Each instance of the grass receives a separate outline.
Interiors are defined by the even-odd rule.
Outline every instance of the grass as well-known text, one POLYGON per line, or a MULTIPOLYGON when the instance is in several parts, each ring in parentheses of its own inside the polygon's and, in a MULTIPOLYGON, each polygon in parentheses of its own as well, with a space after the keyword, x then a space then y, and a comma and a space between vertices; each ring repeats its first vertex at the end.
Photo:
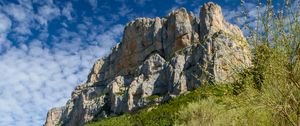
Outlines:
POLYGON ((231 88, 227 85, 217 85, 219 86, 207 85, 209 86, 204 86, 197 89, 191 92, 173 99, 161 105, 157 105, 146 108, 132 114, 127 114, 116 117, 113 117, 101 120, 102 121, 92 122, 88 123, 87 126, 109 126, 118 124, 119 125, 133 126, 137 125, 138 126, 142 125, 155 126, 170 125, 174 125, 176 120, 178 119, 180 115, 179 116, 177 112, 181 109, 187 106, 190 102, 195 102, 201 99, 205 99, 211 96, 219 97, 220 96, 233 94, 231 88))
POLYGON ((150 101, 154 101, 162 97, 159 95, 152 95, 145 98, 145 99, 150 101))
MULTIPOLYGON (((233 95, 218 97, 212 96, 206 99, 199 100, 191 103, 186 107, 184 107, 178 112, 180 116, 175 125, 186 125, 190 126, 209 125, 262 125, 266 126, 273 125, 285 125, 300 126, 300 120, 300 45, 299 4, 297 5, 289 3, 291 1, 285 1, 286 5, 284 5, 283 10, 276 13, 272 6, 272 0, 267 0, 266 10, 258 11, 258 15, 256 28, 252 29, 250 25, 247 24, 243 27, 247 28, 250 34, 248 37, 248 41, 253 48, 253 66, 239 75, 231 85, 233 89, 233 95)), ((263 9, 259 4, 258 9, 259 10, 263 9)), ((247 18, 249 14, 245 13, 245 17, 247 18)))
MULTIPOLYGON (((300 126, 300 33, 299 6, 295 6, 288 1, 285 1, 285 5, 278 14, 272 7, 272 0, 267 0, 267 4, 265 8, 258 4, 257 23, 255 29, 246 23, 243 25, 248 31, 248 41, 251 45, 253 54, 252 67, 238 74, 234 82, 226 84, 219 84, 205 85, 189 93, 180 96, 160 105, 152 106, 141 110, 135 113, 127 114, 98 121, 88 123, 87 126, 109 126, 113 125, 140 126, 155 126, 176 125, 180 126, 233 125, 247 125, 254 126, 258 125, 271 126, 275 125, 300 126)), ((247 19, 249 11, 243 11, 243 14, 247 19)))

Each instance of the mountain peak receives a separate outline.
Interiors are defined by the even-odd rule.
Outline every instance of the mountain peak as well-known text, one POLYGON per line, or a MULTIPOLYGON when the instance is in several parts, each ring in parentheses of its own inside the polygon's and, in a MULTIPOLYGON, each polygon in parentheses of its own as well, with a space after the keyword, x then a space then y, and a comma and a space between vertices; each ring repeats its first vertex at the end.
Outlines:
POLYGON ((226 22, 222 13, 222 10, 220 6, 211 2, 204 4, 200 10, 200 23, 202 31, 201 33, 200 33, 202 37, 206 36, 210 36, 216 32, 217 32, 221 30, 226 33, 233 35, 242 39, 244 38, 242 31, 238 27, 227 22, 226 22))
POLYGON ((146 106, 156 103, 161 103, 188 91, 196 88, 207 82, 224 82, 231 81, 235 69, 243 69, 251 65, 251 56, 249 47, 241 31, 238 27, 226 22, 222 14, 220 6, 210 2, 204 5, 201 9, 199 18, 188 12, 184 7, 173 11, 164 18, 139 18, 127 24, 124 30, 124 34, 121 43, 116 46, 108 57, 96 61, 89 75, 86 83, 78 86, 72 94, 72 98, 67 103, 65 107, 58 109, 50 110, 47 117, 46 126, 51 126, 55 124, 70 126, 81 125, 94 119, 101 119, 110 116, 119 115, 123 113, 135 111, 146 106), (155 100, 148 98, 152 96, 158 96, 159 98, 155 100))

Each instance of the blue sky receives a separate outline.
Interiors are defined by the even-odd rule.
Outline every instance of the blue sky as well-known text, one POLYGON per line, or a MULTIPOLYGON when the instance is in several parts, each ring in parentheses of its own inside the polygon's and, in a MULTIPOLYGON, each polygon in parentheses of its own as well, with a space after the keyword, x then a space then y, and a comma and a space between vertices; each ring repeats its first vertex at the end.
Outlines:
MULTIPOLYGON (((184 7, 198 15, 200 6, 209 1, 203 0, 98 0, 74 0, 70 1, 64 0, 0 0, 0 104, 0 126, 13 126, 17 125, 26 126, 36 126, 43 124, 48 110, 53 107, 63 106, 70 97, 71 93, 75 86, 86 81, 87 76, 94 62, 97 59, 107 55, 112 47, 121 40, 123 29, 128 22, 138 17, 162 17, 168 14, 170 11, 180 7, 184 7)), ((235 17, 239 17, 241 9, 239 0, 211 0, 221 5, 226 19, 235 24, 239 24, 235 17)), ((246 8, 250 9, 250 18, 256 17, 256 0, 251 0, 246 2, 246 8)))

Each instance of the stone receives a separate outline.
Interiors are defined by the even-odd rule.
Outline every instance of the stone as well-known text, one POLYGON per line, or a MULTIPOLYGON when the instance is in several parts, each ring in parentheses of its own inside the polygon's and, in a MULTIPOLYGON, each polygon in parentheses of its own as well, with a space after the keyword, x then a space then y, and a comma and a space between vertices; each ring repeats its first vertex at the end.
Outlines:
POLYGON ((223 14, 222 16, 222 11, 220 6, 215 4, 211 2, 204 4, 200 10, 200 25, 201 27, 200 38, 204 39, 206 35, 207 36, 210 37, 215 33, 220 31, 221 30, 228 34, 236 37, 237 38, 245 40, 242 32, 240 29, 240 28, 225 21, 223 14))
POLYGON ((121 42, 112 49, 110 55, 96 61, 85 83, 77 86, 73 92, 71 98, 63 108, 49 110, 45 126, 61 125, 68 126, 81 126, 90 121, 97 119, 101 119, 122 114, 136 111, 152 104, 158 104, 195 89, 203 84, 215 82, 222 83, 234 81, 234 75, 251 65, 251 54, 249 46, 239 28, 225 21, 221 11, 221 7, 211 2, 204 4, 200 11, 200 16, 198 17, 183 8, 173 11, 164 18, 139 18, 127 24, 124 30, 124 35, 121 42))
POLYGON ((185 8, 181 8, 179 9, 174 11, 169 14, 166 18, 166 20, 165 24, 163 28, 163 46, 165 53, 166 56, 169 57, 176 51, 187 46, 191 45, 192 43, 199 42, 198 33, 198 24, 196 18, 192 13, 188 13, 185 8))
POLYGON ((60 108, 53 108, 50 110, 49 111, 47 115, 47 120, 46 118, 45 126, 53 126, 58 125, 60 124, 60 120, 62 115, 62 113, 64 110, 64 108, 62 107, 60 108))

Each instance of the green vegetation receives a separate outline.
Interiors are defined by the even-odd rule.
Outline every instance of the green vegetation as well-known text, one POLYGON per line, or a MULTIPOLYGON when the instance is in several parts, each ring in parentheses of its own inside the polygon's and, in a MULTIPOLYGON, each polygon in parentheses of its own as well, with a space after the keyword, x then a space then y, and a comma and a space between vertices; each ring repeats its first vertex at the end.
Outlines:
POLYGON ((154 101, 162 97, 159 95, 152 95, 145 98, 145 99, 150 101, 154 101))
MULTIPOLYGON (((262 12, 258 11, 258 20, 256 26, 253 30, 250 25, 246 24, 243 26, 247 28, 250 34, 248 40, 253 48, 253 66, 242 73, 239 74, 234 83, 230 84, 233 90, 233 94, 216 97, 217 96, 211 96, 205 99, 202 99, 195 102, 189 103, 187 107, 183 107, 178 113, 180 115, 175 125, 187 125, 191 126, 208 125, 271 125, 289 125, 300 126, 300 63, 300 44, 299 5, 290 5, 289 1, 285 1, 286 4, 282 11, 275 13, 273 9, 271 0, 267 0, 266 12, 262 12)), ((248 17, 247 11, 243 14, 248 17)), ((261 6, 258 6, 258 10, 260 10, 261 6)))
POLYGON ((120 87, 119 90, 119 92, 114 93, 118 96, 123 96, 125 93, 127 89, 127 87, 120 87))
MULTIPOLYGON (((238 75, 233 83, 225 84, 217 84, 205 85, 184 95, 180 96, 161 105, 148 107, 135 113, 118 116, 86 124, 89 126, 127 125, 128 126, 132 125, 141 126, 147 125, 151 126, 178 125, 196 126, 205 125, 249 125, 253 126, 260 125, 266 126, 273 125, 287 125, 300 126, 300 37, 299 10, 298 6, 291 6, 288 0, 282 11, 275 13, 272 6, 272 1, 268 0, 267 11, 263 13, 258 5, 258 20, 255 28, 253 30, 247 23, 243 26, 248 29, 249 33, 248 41, 253 49, 253 66, 238 75)), ((247 17, 247 11, 243 14, 247 17)))
POLYGON ((88 123, 87 125, 90 126, 110 126, 118 124, 119 125, 129 126, 132 125, 142 126, 147 125, 155 126, 174 125, 174 122, 178 119, 180 115, 177 114, 178 111, 183 108, 187 106, 190 102, 195 102, 202 99, 206 99, 211 96, 218 97, 219 97, 232 94, 232 91, 231 86, 227 85, 208 85, 199 88, 191 92, 173 99, 161 105, 157 105, 146 108, 132 114, 126 114, 116 117, 100 120, 102 121, 88 123))
POLYGON ((116 92, 115 94, 118 96, 120 96, 124 95, 124 92, 116 92))

